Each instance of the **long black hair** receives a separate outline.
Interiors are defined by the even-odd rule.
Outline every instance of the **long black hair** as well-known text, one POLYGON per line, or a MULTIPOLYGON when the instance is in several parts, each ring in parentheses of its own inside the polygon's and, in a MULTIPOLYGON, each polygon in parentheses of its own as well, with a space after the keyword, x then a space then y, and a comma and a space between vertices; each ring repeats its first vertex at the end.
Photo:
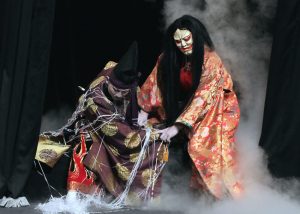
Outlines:
POLYGON ((158 75, 158 85, 162 94, 164 108, 166 113, 167 121, 168 126, 173 123, 187 104, 191 97, 195 92, 199 84, 202 72, 202 67, 204 59, 204 45, 208 46, 211 50, 215 49, 213 43, 204 25, 197 19, 189 15, 185 15, 175 20, 168 28, 165 35, 164 48, 163 52, 159 60, 158 75), (186 57, 183 53, 182 54, 176 45, 173 37, 175 32, 178 29, 187 29, 192 33, 193 43, 193 47, 192 54, 188 58, 191 63, 192 81, 192 86, 190 91, 185 95, 183 100, 179 100, 180 86, 180 69, 186 57), (182 101, 182 107, 177 106, 179 101, 182 101))

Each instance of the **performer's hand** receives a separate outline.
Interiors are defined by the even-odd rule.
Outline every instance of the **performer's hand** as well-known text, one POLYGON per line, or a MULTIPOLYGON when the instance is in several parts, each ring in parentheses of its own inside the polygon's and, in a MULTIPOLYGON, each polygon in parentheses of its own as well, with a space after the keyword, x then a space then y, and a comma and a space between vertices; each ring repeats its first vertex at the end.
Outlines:
POLYGON ((179 131, 179 127, 175 125, 172 126, 158 131, 157 132, 157 133, 161 133, 160 138, 161 140, 170 142, 172 140, 170 139, 177 135, 179 131))
POLYGON ((142 110, 141 110, 138 115, 138 125, 140 126, 144 126, 146 123, 148 119, 148 113, 142 110))

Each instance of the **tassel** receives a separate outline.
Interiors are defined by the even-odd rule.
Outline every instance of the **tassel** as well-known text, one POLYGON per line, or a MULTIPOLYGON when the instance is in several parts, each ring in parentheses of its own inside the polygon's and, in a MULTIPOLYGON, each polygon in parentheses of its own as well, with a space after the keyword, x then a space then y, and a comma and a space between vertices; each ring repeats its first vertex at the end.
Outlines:
POLYGON ((164 162, 168 162, 169 155, 168 146, 166 145, 164 145, 163 159, 164 162))

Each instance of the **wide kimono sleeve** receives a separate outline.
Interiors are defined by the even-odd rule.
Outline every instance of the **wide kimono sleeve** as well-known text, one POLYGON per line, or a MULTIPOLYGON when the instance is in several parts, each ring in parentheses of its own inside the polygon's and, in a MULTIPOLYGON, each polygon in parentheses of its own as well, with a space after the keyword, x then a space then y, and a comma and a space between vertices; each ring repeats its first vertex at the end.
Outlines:
MULTIPOLYGON (((100 72, 97 76, 88 86, 88 90, 90 91, 89 95, 90 96, 85 96, 84 94, 80 96, 79 101, 78 99, 79 104, 86 100, 84 98, 92 97, 90 94, 95 94, 95 91, 96 93, 98 89, 99 91, 99 86, 106 80, 108 75, 112 72, 113 68, 117 65, 117 63, 113 61, 108 61, 105 66, 100 72)), ((90 98, 89 102, 91 103, 91 98, 90 98)))
POLYGON ((202 120, 208 110, 213 106, 217 96, 223 93, 223 78, 224 68, 223 64, 217 54, 216 55, 214 52, 209 54, 209 56, 204 65, 201 78, 200 83, 191 101, 178 118, 177 117, 176 123, 180 123, 192 129, 196 123, 202 120))
POLYGON ((159 60, 158 60, 150 75, 149 75, 144 83, 141 87, 138 93, 138 103, 141 108, 142 109, 146 112, 152 112, 156 111, 160 108, 162 108, 162 100, 160 91, 158 87, 157 78, 157 72, 158 64, 159 60))

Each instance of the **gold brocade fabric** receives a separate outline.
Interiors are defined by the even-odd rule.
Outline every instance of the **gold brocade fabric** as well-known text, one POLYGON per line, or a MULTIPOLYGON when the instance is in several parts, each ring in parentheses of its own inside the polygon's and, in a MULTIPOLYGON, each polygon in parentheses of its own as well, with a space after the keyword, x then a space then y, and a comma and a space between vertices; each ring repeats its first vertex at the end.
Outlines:
POLYGON ((119 156, 120 154, 117 148, 111 145, 107 145, 110 150, 113 154, 115 156, 119 156))
POLYGON ((162 176, 161 173, 166 161, 165 160, 162 153, 164 148, 161 141, 151 128, 146 129, 133 125, 128 124, 126 120, 125 102, 117 102, 113 99, 113 95, 106 90, 111 77, 115 63, 108 63, 91 84, 86 92, 79 100, 79 104, 68 123, 61 129, 56 132, 50 132, 52 143, 49 138, 45 139, 40 139, 36 159, 40 160, 53 166, 54 164, 69 146, 66 147, 55 142, 58 137, 64 139, 71 147, 71 158, 68 171, 67 184, 67 189, 70 190, 80 191, 85 194, 96 194, 100 193, 113 198, 121 196, 127 197, 127 190, 129 190, 129 194, 125 201, 129 203, 135 203, 133 199, 144 201, 152 198, 156 198, 160 193, 162 176), (145 184, 151 184, 151 188, 146 187, 145 184), (150 133, 150 138, 148 138, 146 133, 150 133), (124 111, 119 111, 119 109, 124 109, 124 111))
POLYGON ((127 147, 133 149, 131 148, 135 148, 140 145, 141 141, 140 135, 138 133, 134 132, 130 132, 126 137, 124 141, 124 145, 127 147))
POLYGON ((118 132, 118 128, 116 124, 112 122, 111 122, 104 124, 101 128, 101 130, 104 134, 109 136, 113 136, 118 132))
POLYGON ((124 166, 119 163, 117 163, 115 167, 116 167, 117 172, 119 176, 122 180, 127 181, 129 177, 130 173, 130 171, 124 166))
POLYGON ((69 145, 64 145, 49 139, 47 137, 41 136, 39 138, 35 159, 46 164, 51 167, 55 167, 54 166, 59 159, 70 147, 69 145))
MULTIPOLYGON (((120 111, 118 109, 126 109, 122 104, 116 104, 106 96, 104 88, 109 81, 109 78, 113 70, 109 69, 104 69, 96 79, 100 79, 101 75, 105 77, 103 81, 95 82, 96 85, 89 94, 88 99, 91 98, 94 102, 88 102, 89 106, 87 118, 94 118, 101 116, 97 122, 93 122, 93 126, 87 128, 93 142, 82 162, 84 166, 98 176, 97 182, 103 186, 110 194, 116 197, 123 192, 133 168, 137 161, 145 141, 146 130, 130 125, 124 120, 126 112, 120 111), (91 107, 97 105, 97 109, 95 112, 91 107)), ((146 179, 141 177, 142 171, 149 169, 154 169, 159 170, 159 167, 164 165, 165 161, 156 161, 158 152, 157 150, 158 146, 161 141, 157 140, 157 136, 151 131, 151 137, 148 145, 143 152, 142 160, 130 187, 130 191, 139 192, 145 189, 142 180, 146 179)), ((146 194, 140 197, 156 197, 160 190, 161 176, 157 176, 157 180, 151 189, 148 189, 146 194)))
MULTIPOLYGON (((104 76, 100 76, 94 80, 90 85, 89 88, 93 88, 100 84, 100 83, 106 79, 104 76)), ((113 61, 109 61, 108 64, 107 62, 104 68, 104 70, 107 70, 116 66, 117 64, 117 63, 113 61)))
MULTIPOLYGON (((198 173, 206 187, 215 197, 222 198, 226 192, 230 192, 233 197, 238 197, 242 191, 242 186, 240 176, 237 168, 235 140, 234 136, 239 123, 240 111, 237 98, 233 89, 233 83, 230 75, 226 70, 220 58, 215 52, 211 51, 205 50, 204 60, 204 64, 200 83, 192 99, 181 114, 176 121, 190 127, 189 138, 188 152, 198 173)), ((139 104, 146 112, 157 111, 161 118, 165 117, 162 101, 161 94, 157 85, 157 63, 152 72, 146 80, 141 89, 138 95, 138 100, 139 104)))

